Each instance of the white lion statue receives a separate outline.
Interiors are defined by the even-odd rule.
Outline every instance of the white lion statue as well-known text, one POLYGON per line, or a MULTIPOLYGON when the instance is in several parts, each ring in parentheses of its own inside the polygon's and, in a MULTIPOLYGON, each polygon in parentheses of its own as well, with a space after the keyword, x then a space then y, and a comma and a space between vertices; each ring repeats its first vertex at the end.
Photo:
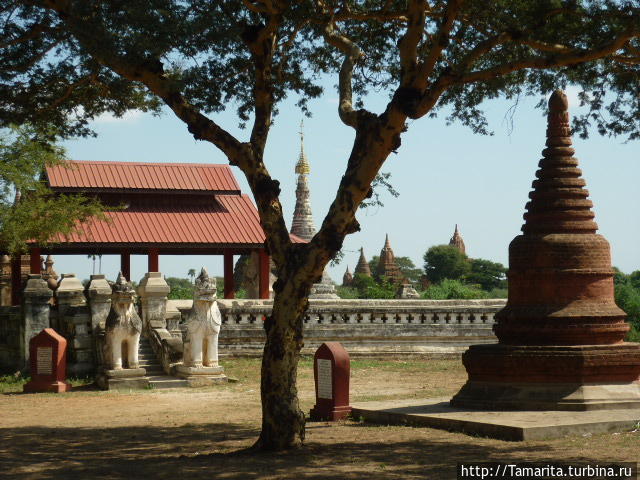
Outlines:
POLYGON ((184 366, 191 367, 218 367, 218 338, 222 321, 216 298, 217 292, 215 278, 211 279, 203 267, 195 282, 193 306, 186 317, 186 339, 184 345, 184 353, 183 358, 184 366))
POLYGON ((139 368, 138 354, 140 334, 142 329, 142 322, 134 307, 135 292, 132 286, 120 272, 117 279, 113 286, 111 308, 106 320, 105 329, 105 361, 110 369, 119 370, 123 368, 123 363, 131 369, 139 368), (125 357, 126 362, 122 362, 125 357))

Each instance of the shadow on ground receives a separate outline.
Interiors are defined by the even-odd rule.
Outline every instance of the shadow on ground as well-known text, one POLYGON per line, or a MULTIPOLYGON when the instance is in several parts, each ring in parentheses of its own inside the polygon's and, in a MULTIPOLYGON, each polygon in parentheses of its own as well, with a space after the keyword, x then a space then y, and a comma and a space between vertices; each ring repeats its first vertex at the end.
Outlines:
MULTIPOLYGON (((504 442, 497 446, 480 439, 444 433, 437 439, 417 438, 406 441, 385 441, 383 432, 379 435, 354 432, 354 425, 308 425, 308 443, 301 449, 283 453, 257 453, 246 450, 259 434, 254 426, 226 423, 210 423, 167 428, 151 427, 97 428, 30 428, 0 429, 0 476, 4 479, 194 479, 289 479, 300 478, 309 479, 332 478, 357 479, 393 478, 402 479, 422 478, 449 479, 456 478, 455 467, 458 462, 481 461, 501 461, 522 459, 528 451, 538 457, 558 457, 552 448, 538 444, 529 446, 504 442)), ((565 461, 586 461, 580 458, 561 458, 565 461)))

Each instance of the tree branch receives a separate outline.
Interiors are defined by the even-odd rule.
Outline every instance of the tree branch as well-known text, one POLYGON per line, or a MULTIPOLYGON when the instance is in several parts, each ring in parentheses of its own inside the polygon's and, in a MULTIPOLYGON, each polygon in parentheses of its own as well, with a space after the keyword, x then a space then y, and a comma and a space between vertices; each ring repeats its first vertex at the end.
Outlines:
POLYGON ((439 28, 430 51, 427 57, 420 67, 418 75, 418 80, 423 84, 417 87, 426 86, 428 79, 432 73, 438 60, 441 56, 443 51, 448 46, 450 36, 454 23, 457 18, 464 0, 449 0, 439 28))
POLYGON ((420 41, 422 39, 425 25, 426 15, 424 4, 424 0, 411 0, 407 9, 408 25, 405 33, 400 40, 399 45, 399 51, 401 70, 400 86, 404 88, 412 88, 418 72, 416 71, 417 61, 417 52, 420 41))
POLYGON ((43 32, 51 30, 49 25, 41 24, 34 24, 22 35, 16 38, 0 43, 0 49, 6 48, 20 43, 23 43, 36 38, 43 32))
MULTIPOLYGON (((627 41, 637 35, 637 33, 629 29, 625 34, 621 35, 612 41, 597 49, 581 50, 574 49, 561 54, 546 56, 538 56, 525 59, 519 61, 502 64, 492 68, 477 71, 462 75, 458 75, 452 83, 459 84, 482 81, 501 76, 517 71, 525 69, 540 69, 557 68, 599 59, 611 55, 624 46, 627 41)), ((456 77, 456 73, 451 75, 456 77)))
POLYGON ((341 121, 346 125, 356 128, 358 123, 359 112, 353 108, 352 88, 353 70, 356 63, 363 54, 359 46, 337 30, 332 18, 326 24, 323 32, 326 42, 344 53, 344 57, 339 74, 339 105, 338 110, 341 121))

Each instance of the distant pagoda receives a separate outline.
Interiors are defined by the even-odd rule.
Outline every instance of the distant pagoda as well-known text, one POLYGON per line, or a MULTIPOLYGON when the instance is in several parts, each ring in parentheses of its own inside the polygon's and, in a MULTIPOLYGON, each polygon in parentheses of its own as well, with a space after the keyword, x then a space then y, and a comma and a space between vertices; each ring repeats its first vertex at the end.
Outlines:
POLYGON ((456 247, 461 253, 466 254, 466 247, 458 228, 458 226, 456 223, 454 233, 449 242, 449 245, 452 246, 456 247))
POLYGON ((377 277, 385 277, 395 284, 400 284, 403 282, 404 278, 396 262, 394 253, 391 247, 388 235, 387 233, 385 240, 385 243, 380 253, 379 261, 376 270, 377 277))
MULTIPOLYGON (((301 120, 300 129, 300 136, 301 144, 299 157, 295 167, 295 173, 298 175, 296 193, 296 200, 290 233, 306 241, 310 241, 316 233, 310 203, 310 194, 307 177, 311 171, 310 166, 304 151, 304 144, 303 123, 301 120)), ((332 299, 339 298, 325 267, 323 273, 321 282, 313 285, 310 293, 309 298, 315 298, 332 299)))
POLYGON ((348 265, 343 276, 343 281, 342 285, 345 286, 349 286, 352 284, 353 280, 353 276, 350 271, 348 265))
POLYGON ((291 233, 306 241, 310 241, 316 232, 313 220, 312 212, 310 204, 310 194, 308 182, 308 176, 311 172, 309 163, 304 152, 304 135, 302 130, 303 124, 301 121, 300 130, 300 138, 301 142, 299 158, 295 168, 295 173, 298 175, 296 193, 296 200, 291 229, 291 233))
POLYGON ((370 277, 372 276, 371 272, 370 267, 364 255, 363 247, 361 247, 360 252, 360 256, 358 262, 354 271, 354 274, 358 274, 370 277))

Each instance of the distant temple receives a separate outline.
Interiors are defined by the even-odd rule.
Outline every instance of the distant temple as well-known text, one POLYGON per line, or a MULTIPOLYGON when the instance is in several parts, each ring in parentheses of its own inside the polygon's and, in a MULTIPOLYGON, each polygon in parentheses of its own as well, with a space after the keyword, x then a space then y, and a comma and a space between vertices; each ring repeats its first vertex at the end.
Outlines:
POLYGON ((456 247, 461 253, 466 254, 466 249, 465 244, 460 233, 458 229, 458 225, 456 223, 454 233, 449 242, 449 245, 452 246, 456 247))
MULTIPOLYGON (((301 121, 300 128, 300 139, 301 141, 299 159, 295 167, 295 173, 298 175, 296 193, 296 200, 290 233, 308 242, 312 239, 316 232, 313 220, 312 212, 310 204, 310 195, 307 176, 310 174, 310 166, 304 151, 304 135, 302 130, 303 124, 301 121)), ((323 273, 321 282, 313 285, 310 294, 310 298, 320 298, 331 299, 339 298, 325 267, 323 273)))
POLYGON ((363 247, 361 247, 360 252, 360 256, 354 272, 354 274, 358 274, 370 277, 372 276, 371 272, 370 267, 364 255, 363 247))
POLYGON ((312 212, 310 204, 310 194, 307 177, 310 173, 310 167, 304 151, 304 138, 302 128, 303 124, 301 123, 300 137, 301 141, 299 158, 294 171, 298 175, 296 191, 296 201, 290 234, 291 233, 306 241, 310 241, 316 232, 313 220, 312 212))
POLYGON ((350 286, 353 282, 353 276, 350 271, 348 265, 347 268, 343 276, 343 281, 342 286, 350 286))
POLYGON ((393 251, 390 245, 388 234, 386 234, 385 243, 380 253, 379 261, 376 270, 377 277, 385 277, 395 284, 399 284, 403 282, 404 276, 397 265, 393 251))

